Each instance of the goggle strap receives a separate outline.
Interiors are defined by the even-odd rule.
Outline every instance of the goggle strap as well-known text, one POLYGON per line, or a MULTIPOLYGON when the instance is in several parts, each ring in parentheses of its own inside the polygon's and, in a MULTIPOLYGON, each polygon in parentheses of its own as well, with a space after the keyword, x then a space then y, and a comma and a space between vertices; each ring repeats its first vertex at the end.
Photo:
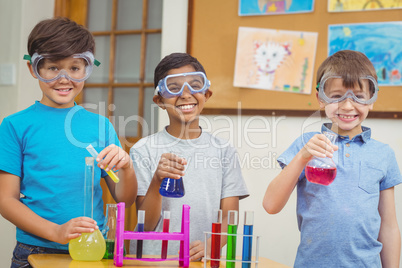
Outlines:
MULTIPOLYGON (((26 54, 23 56, 24 61, 25 60, 27 60, 31 63, 29 64, 32 64, 31 56, 26 54)), ((94 59, 94 65, 98 67, 99 67, 101 63, 96 59, 94 59)))
POLYGON ((319 91, 320 83, 319 81, 316 87, 316 90, 319 91))
POLYGON ((28 60, 30 63, 31 64, 32 64, 31 57, 30 55, 25 54, 23 57, 24 60, 28 60))

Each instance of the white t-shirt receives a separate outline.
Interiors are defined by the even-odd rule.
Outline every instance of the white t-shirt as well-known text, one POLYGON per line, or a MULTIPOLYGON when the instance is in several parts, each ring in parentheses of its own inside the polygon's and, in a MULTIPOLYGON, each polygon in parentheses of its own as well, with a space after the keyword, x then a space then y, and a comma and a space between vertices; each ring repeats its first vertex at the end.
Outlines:
MULTIPOLYGON (((154 231, 158 232, 162 231, 163 217, 163 211, 170 211, 170 232, 181 232, 182 204, 190 205, 190 242, 197 240, 204 241, 204 232, 211 232, 213 214, 220 206, 221 199, 238 195, 240 199, 247 197, 249 194, 242 176, 236 149, 226 141, 204 132, 196 139, 184 140, 173 137, 165 130, 144 138, 137 142, 130 150, 130 156, 133 161, 138 183, 138 196, 145 196, 162 154, 173 151, 182 155, 188 162, 183 180, 185 191, 184 198, 171 198, 163 197, 161 217, 154 231)), ((148 241, 143 241, 143 255, 159 255, 161 251, 161 241, 148 241)), ((169 241, 168 255, 177 255, 179 250, 179 241, 169 241)), ((136 254, 136 241, 132 240, 130 244, 130 254, 136 254)))

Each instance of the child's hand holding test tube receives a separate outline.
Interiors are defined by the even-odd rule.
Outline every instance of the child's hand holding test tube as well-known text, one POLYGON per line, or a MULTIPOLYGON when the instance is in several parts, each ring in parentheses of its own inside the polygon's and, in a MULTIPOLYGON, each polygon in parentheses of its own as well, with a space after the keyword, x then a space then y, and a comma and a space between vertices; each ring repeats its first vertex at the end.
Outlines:
MULTIPOLYGON (((119 179, 112 169, 108 168, 108 166, 112 163, 111 167, 115 166, 114 170, 115 170, 119 169, 117 167, 117 161, 115 161, 116 163, 114 163, 113 164, 114 159, 109 159, 109 165, 101 163, 106 160, 106 156, 104 160, 103 157, 101 157, 105 150, 109 148, 109 152, 108 150, 107 155, 113 149, 108 147, 100 152, 101 156, 100 157, 98 153, 91 144, 86 147, 86 148, 91 155, 95 158, 98 163, 98 166, 106 171, 110 178, 116 183, 120 182, 119 181, 119 179)), ((118 147, 116 146, 116 148, 120 148, 118 147)))

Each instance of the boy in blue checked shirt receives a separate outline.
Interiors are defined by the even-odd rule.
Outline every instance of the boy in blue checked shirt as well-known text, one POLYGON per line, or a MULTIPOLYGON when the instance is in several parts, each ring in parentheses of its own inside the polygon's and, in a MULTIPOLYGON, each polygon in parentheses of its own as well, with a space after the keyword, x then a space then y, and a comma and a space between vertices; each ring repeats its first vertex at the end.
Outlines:
POLYGON ((376 71, 368 58, 360 52, 345 50, 336 53, 325 60, 318 69, 317 78, 317 97, 321 108, 325 109, 326 116, 333 122, 323 124, 322 130, 337 134, 336 144, 332 144, 324 135, 318 132, 303 133, 277 160, 284 169, 268 186, 263 202, 264 209, 271 214, 278 213, 286 204, 293 190, 297 185, 297 216, 301 238, 294 267, 372 267, 399 267, 401 244, 400 233, 396 217, 394 195, 394 187, 402 182, 401 176, 393 150, 389 146, 371 138, 371 129, 361 125, 377 98, 378 90, 376 71), (333 183, 327 186, 312 183, 307 180, 305 174, 305 166, 313 156, 318 157, 332 157, 337 167, 337 174, 333 183))

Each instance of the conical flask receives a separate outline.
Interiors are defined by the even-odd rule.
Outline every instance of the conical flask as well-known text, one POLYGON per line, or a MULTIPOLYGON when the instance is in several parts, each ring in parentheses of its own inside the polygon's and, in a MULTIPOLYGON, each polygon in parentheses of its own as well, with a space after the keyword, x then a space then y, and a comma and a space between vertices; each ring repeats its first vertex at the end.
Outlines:
MULTIPOLYGON (((180 198, 184 196, 185 194, 185 190, 183 180, 183 176, 178 179, 174 179, 166 177, 167 178, 164 178, 160 186, 159 192, 162 196, 174 198, 180 198)), ((179 153, 171 152, 171 153, 176 155, 180 157, 181 158, 185 158, 179 153)), ((188 162, 187 165, 188 167, 188 162)))
MULTIPOLYGON (((323 158, 314 156, 307 164, 305 170, 305 175, 308 181, 314 183, 324 185, 330 185, 334 180, 336 176, 337 171, 336 166, 332 158, 326 157, 323 158)), ((322 132, 331 142, 331 143, 335 143, 337 135, 329 132, 322 132)))
MULTIPOLYGON (((105 241, 99 229, 91 233, 82 233, 80 237, 70 240, 69 245, 69 253, 73 260, 86 261, 100 261, 103 257, 105 253, 106 247, 105 241)), ((84 194, 84 216, 88 217, 93 218, 93 195, 94 173, 94 157, 85 157, 85 171, 84 194)))

